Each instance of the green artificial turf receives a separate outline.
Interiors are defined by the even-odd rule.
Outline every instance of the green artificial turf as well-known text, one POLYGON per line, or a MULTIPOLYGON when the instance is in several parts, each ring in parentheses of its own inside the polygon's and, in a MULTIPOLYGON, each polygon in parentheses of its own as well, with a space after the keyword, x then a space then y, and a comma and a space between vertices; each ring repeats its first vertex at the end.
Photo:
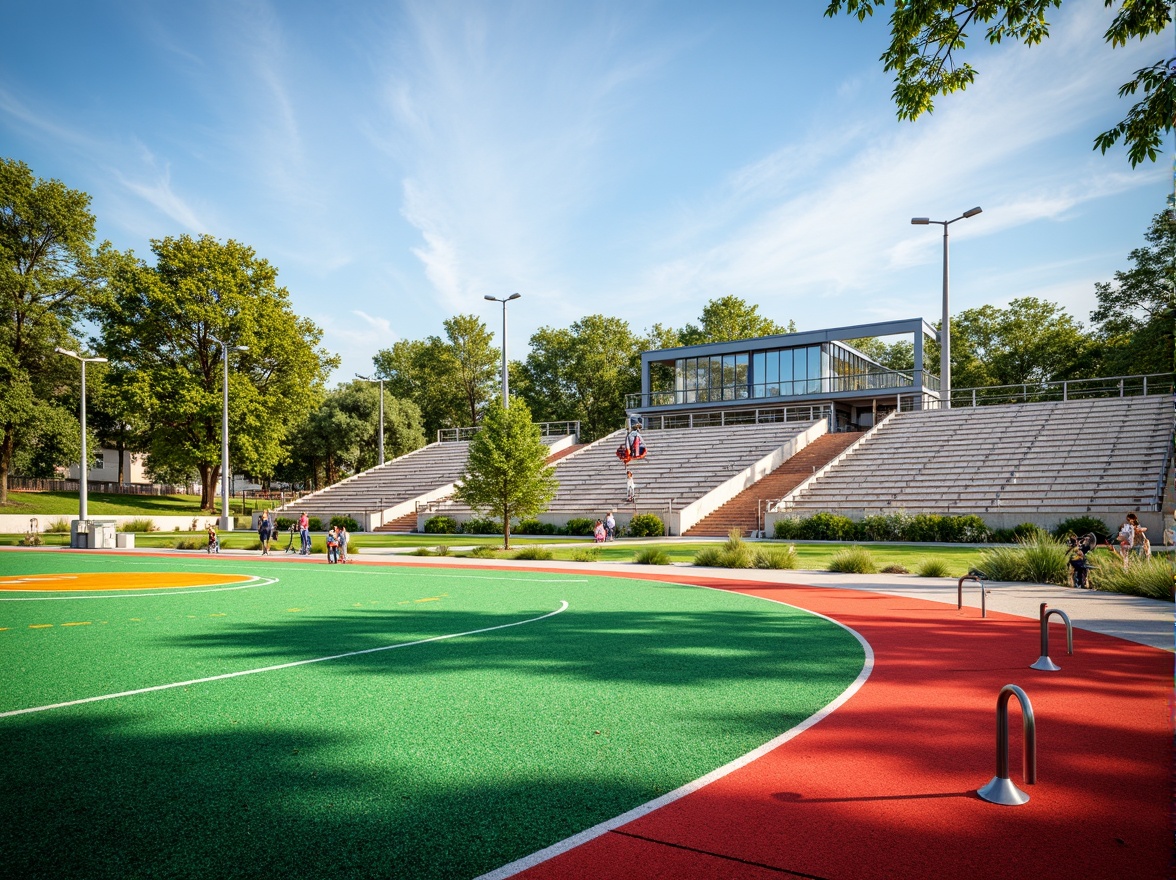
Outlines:
POLYGON ((854 637, 831 622, 785 606, 727 592, 657 582, 534 572, 273 565, 232 558, 182 560, 29 552, 0 554, 0 573, 194 571, 277 577, 277 583, 236 590, 185 589, 76 596, 0 593, 0 712, 379 647, 528 620, 570 604, 560 615, 495 631, 0 719, 0 839, 8 874, 23 877, 470 877, 530 853, 702 776, 797 724, 840 694, 862 668, 863 650, 854 637))

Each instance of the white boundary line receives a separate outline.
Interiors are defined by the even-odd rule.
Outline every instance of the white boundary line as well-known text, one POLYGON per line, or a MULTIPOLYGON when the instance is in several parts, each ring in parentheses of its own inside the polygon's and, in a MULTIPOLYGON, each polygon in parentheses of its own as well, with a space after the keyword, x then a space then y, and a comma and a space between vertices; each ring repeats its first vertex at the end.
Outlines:
MULTIPOLYGON (((750 596, 797 610, 830 621, 853 635, 865 650, 865 662, 858 676, 840 695, 818 712, 768 742, 699 778, 657 798, 538 851, 479 876, 474 880, 504 880, 564 853, 621 826, 625 825, 690 794, 754 761, 812 727, 841 707, 862 687, 872 672, 874 665, 874 654, 870 645, 861 634, 841 622, 820 613, 761 596, 750 596)), ((664 581, 678 585, 728 592, 734 591, 717 587, 664 581)))
MULTIPOLYGON (((280 578, 265 578, 258 576, 251 576, 253 581, 233 586, 211 587, 202 590, 197 584, 194 588, 181 587, 171 588, 164 592, 152 593, 133 590, 123 590, 108 592, 91 591, 85 594, 76 593, 68 595, 38 596, 34 595, 0 596, 0 601, 34 601, 84 599, 116 599, 181 595, 250 589, 279 583, 280 578)), ((38 591, 18 591, 26 593, 38 591)))
POLYGON ((7 711, 0 713, 1 718, 51 710, 175 688, 229 679, 242 676, 288 669, 305 665, 341 659, 494 631, 540 621, 565 611, 570 606, 566 600, 561 600, 561 606, 556 610, 534 618, 464 632, 447 634, 406 642, 315 658, 228 673, 191 680, 148 687, 116 693, 91 697, 49 705, 7 711))

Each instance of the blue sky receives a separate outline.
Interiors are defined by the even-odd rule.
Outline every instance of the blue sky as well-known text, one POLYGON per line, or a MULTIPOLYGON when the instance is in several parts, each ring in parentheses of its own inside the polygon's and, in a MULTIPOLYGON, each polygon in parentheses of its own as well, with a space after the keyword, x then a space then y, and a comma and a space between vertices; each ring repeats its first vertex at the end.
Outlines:
POLYGON ((807 329, 914 316, 938 320, 941 291, 941 227, 911 226, 912 215, 947 220, 978 204, 985 212, 951 226, 952 312, 1029 295, 1059 302, 1084 323, 1094 303, 1094 285, 1121 270, 1172 186, 1169 161, 1131 168, 1120 150, 1104 156, 1090 148, 1095 135, 1116 123, 1129 107, 1116 93, 1132 72, 1170 53, 1172 33, 1113 51, 1101 39, 1113 13, 1099 0, 1073 0, 1051 16, 1052 37, 1039 47, 989 46, 975 33, 967 55, 980 74, 968 91, 939 99, 933 116, 899 123, 878 58, 887 43, 886 20, 824 19, 824 2, 358 2, 52 2, 38 4, 5 4, 6 51, 0 57, 0 153, 91 194, 100 237, 149 259, 151 238, 204 233, 245 242, 277 266, 297 310, 324 327, 324 345, 344 359, 335 381, 370 370, 372 354, 398 340, 442 333, 442 320, 456 312, 479 314, 497 334, 502 310, 482 297, 523 294, 510 308, 510 354, 521 359, 533 331, 598 312, 626 319, 635 330, 695 321, 707 300, 732 293, 758 304, 763 315, 807 329))

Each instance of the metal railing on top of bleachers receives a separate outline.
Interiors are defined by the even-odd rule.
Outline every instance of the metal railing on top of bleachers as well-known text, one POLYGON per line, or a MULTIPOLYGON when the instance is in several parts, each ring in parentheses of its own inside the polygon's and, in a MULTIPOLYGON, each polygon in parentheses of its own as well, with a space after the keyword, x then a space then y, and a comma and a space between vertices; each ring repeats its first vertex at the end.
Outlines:
MULTIPOLYGON (((579 436, 580 428, 580 421, 557 421, 537 423, 542 437, 560 437, 570 435, 579 436)), ((479 426, 457 428, 439 429, 437 433, 437 442, 444 442, 469 441, 481 427, 479 426)))
POLYGON ((643 417, 644 430, 661 430, 727 426, 770 424, 788 422, 800 422, 815 421, 829 418, 832 411, 831 404, 815 404, 813 405, 764 408, 749 410, 720 410, 662 415, 647 415, 643 417))
MULTIPOLYGON (((951 393, 951 408, 963 408, 1014 403, 1049 402, 1140 396, 1171 395, 1176 389, 1176 373, 1158 373, 1132 376, 1117 376, 969 388, 952 388, 951 393)), ((922 408, 943 408, 943 402, 928 396, 922 408)), ((913 408, 913 401, 908 397, 908 408, 913 408)))

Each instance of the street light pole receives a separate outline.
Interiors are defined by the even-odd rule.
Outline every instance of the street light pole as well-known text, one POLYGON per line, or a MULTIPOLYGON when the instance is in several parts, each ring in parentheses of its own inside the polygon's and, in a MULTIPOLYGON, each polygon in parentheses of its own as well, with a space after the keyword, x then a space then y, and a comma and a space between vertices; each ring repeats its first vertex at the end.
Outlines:
POLYGON ((385 462, 384 439, 384 379, 381 377, 375 379, 355 373, 356 378, 369 382, 378 382, 380 398, 379 403, 379 430, 378 445, 379 465, 383 466, 385 462))
POLYGON ((81 398, 80 411, 81 433, 81 459, 79 471, 79 520, 84 522, 88 517, 88 465, 87 442, 86 409, 86 363, 104 363, 108 362, 106 358, 98 357, 87 358, 74 351, 56 347, 55 352, 68 356, 77 360, 81 363, 81 398))
MULTIPOLYGON (((220 530, 225 531, 232 531, 232 521, 229 510, 229 373, 228 354, 229 348, 226 342, 209 335, 209 339, 222 346, 223 372, 222 450, 222 473, 221 477, 222 489, 222 513, 220 523, 220 530)), ((232 350, 244 352, 249 350, 247 346, 234 346, 232 350)))
POLYGON ((951 381, 950 357, 951 353, 950 330, 949 291, 949 225, 959 220, 972 217, 982 212, 981 207, 975 207, 964 212, 960 216, 948 221, 935 221, 925 217, 916 217, 911 219, 912 225, 926 225, 935 224, 943 226, 942 312, 940 336, 941 358, 941 381, 940 398, 942 407, 950 408, 951 381))
POLYGON ((485 300, 502 303, 503 320, 502 341, 502 378, 501 380, 503 405, 505 409, 509 404, 508 371, 507 348, 507 313, 506 304, 522 296, 516 292, 505 298, 498 298, 488 295, 483 296, 485 300))

